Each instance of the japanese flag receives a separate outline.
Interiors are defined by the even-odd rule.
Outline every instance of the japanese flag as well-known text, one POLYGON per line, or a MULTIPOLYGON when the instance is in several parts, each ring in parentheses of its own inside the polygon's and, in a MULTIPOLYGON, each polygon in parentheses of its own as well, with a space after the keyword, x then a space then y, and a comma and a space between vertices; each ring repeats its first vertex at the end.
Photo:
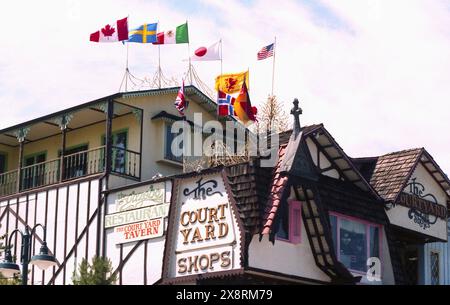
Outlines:
POLYGON ((119 41, 128 40, 128 25, 127 18, 122 19, 115 22, 106 25, 98 31, 91 34, 90 37, 90 41, 97 42, 115 42, 119 41))
POLYGON ((220 45, 221 41, 219 41, 215 43, 208 47, 201 47, 197 49, 191 57, 191 61, 208 61, 221 60, 220 45))

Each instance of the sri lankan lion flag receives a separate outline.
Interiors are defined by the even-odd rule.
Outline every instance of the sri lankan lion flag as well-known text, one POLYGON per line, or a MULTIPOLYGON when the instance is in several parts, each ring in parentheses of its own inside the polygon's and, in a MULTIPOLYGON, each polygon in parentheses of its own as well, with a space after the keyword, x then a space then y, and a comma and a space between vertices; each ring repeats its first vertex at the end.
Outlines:
MULTIPOLYGON (((215 84, 215 90, 217 91, 221 91, 228 94, 232 94, 240 91, 243 85, 244 81, 244 79, 247 84, 249 83, 249 71, 244 71, 246 72, 227 74, 223 74, 216 77, 215 84)), ((247 87, 248 89, 248 84, 247 87)))

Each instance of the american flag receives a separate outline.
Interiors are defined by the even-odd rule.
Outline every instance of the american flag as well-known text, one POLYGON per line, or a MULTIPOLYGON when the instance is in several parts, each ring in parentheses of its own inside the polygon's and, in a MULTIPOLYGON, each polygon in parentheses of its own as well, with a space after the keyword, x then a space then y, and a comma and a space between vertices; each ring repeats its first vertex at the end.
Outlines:
POLYGON ((274 43, 271 44, 262 48, 257 54, 257 58, 258 60, 262 60, 274 55, 274 43))
POLYGON ((218 93, 218 101, 217 99, 218 107, 218 116, 234 116, 234 106, 235 98, 219 90, 218 93))

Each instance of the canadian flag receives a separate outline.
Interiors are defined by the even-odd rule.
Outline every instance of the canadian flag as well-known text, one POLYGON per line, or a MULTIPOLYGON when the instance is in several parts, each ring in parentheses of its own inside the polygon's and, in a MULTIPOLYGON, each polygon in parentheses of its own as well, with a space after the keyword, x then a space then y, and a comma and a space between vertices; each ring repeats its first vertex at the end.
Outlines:
POLYGON ((97 42, 115 42, 119 41, 128 40, 128 26, 127 17, 106 25, 98 31, 91 34, 90 37, 90 41, 97 42))
POLYGON ((191 57, 191 61, 208 61, 221 60, 220 45, 221 41, 219 41, 215 43, 208 47, 201 47, 197 49, 191 57))

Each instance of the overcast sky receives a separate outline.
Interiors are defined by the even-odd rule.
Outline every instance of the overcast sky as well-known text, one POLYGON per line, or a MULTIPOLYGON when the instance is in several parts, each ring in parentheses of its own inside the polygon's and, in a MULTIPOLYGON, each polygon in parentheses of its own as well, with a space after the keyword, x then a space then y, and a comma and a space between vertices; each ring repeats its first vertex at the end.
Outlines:
MULTIPOLYGON (((272 60, 256 61, 256 53, 260 48, 271 43, 277 37, 275 84, 275 93, 289 110, 295 97, 299 98, 303 109, 302 124, 323 123, 348 154, 353 157, 372 156, 413 147, 425 147, 446 172, 450 173, 450 1, 385 0, 381 1, 345 0, 277 0, 254 0, 140 1, 136 0, 118 1, 57 0, 23 1, 2 2, 0 57, 0 106, 2 110, 0 128, 24 121, 117 92, 124 72, 126 49, 121 43, 99 44, 89 42, 89 35, 107 23, 128 16, 130 27, 158 21, 160 30, 172 28, 188 20, 191 52, 200 46, 207 46, 222 38, 223 42, 223 72, 237 72, 250 69, 250 92, 253 103, 258 106, 271 92, 272 60)), ((156 70, 158 59, 157 47, 151 45, 131 44, 129 52, 130 71, 138 77, 152 77, 156 70)), ((187 45, 161 45, 161 63, 164 74, 180 79, 187 69, 187 63, 182 61, 188 54, 187 45)), ((212 88, 214 78, 220 71, 220 62, 199 62, 194 65, 203 81, 212 88)))

